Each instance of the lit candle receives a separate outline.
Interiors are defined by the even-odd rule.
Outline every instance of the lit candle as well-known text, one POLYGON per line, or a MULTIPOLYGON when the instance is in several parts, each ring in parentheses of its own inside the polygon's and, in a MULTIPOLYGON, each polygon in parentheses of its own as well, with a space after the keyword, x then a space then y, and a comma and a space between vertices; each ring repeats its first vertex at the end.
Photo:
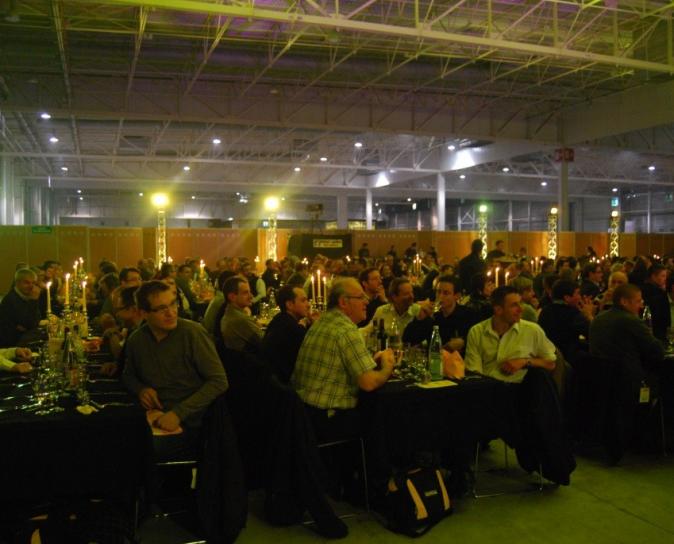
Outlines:
POLYGON ((318 292, 318 296, 320 299, 321 295, 321 276, 320 269, 317 270, 317 276, 318 292))
POLYGON ((313 274, 312 273, 311 278, 311 279, 312 299, 315 305, 317 299, 316 295, 316 291, 315 278, 313 274))
POLYGON ((505 281, 504 285, 508 285, 508 281, 510 274, 510 272, 506 271, 505 276, 505 281))
POLYGON ((69 286, 70 274, 66 272, 65 277, 65 305, 68 306, 70 301, 69 286))
POLYGON ((492 273, 492 272, 491 268, 487 273, 487 277, 491 277, 492 273))
POLYGON ((77 275, 78 267, 78 260, 75 260, 73 267, 74 272, 73 273, 74 277, 78 276, 77 275))
POLYGON ((323 298, 326 304, 327 304, 327 278, 325 275, 323 278, 323 298))
POLYGON ((536 274, 536 270, 533 258, 530 263, 532 274, 536 274))
POLYGON ((172 264, 173 260, 171 256, 168 256, 167 261, 170 264, 172 264))
POLYGON ((200 279, 203 279, 205 275, 205 269, 204 271, 205 265, 205 264, 203 260, 200 260, 200 279))
POLYGON ((52 313, 51 304, 51 296, 50 289, 52 284, 51 280, 46 283, 47 309, 47 313, 48 315, 52 313))
POLYGON ((87 281, 85 280, 86 281, 82 281, 81 285, 82 289, 82 306, 83 312, 87 313, 86 312, 86 289, 87 281))
POLYGON ((498 288, 499 286, 499 276, 500 268, 498 265, 495 269, 495 287, 498 288))

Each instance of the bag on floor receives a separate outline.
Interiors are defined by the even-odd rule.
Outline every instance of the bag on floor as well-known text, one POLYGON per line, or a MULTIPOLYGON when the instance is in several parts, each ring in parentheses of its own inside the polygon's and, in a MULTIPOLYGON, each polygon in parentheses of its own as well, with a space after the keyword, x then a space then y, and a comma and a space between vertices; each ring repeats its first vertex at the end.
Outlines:
POLYGON ((414 537, 424 536, 433 526, 452 513, 451 503, 441 472, 436 468, 417 468, 397 474, 389 480, 386 496, 386 515, 389 529, 395 532, 414 537))

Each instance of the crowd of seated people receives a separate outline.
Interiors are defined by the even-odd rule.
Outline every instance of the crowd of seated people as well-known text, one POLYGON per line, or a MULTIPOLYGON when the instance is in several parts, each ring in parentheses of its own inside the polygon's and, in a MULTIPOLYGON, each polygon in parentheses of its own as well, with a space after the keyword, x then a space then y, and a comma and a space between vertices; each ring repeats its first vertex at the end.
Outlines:
MULTIPOLYGON (((663 363, 674 312, 674 267, 671 257, 655 262, 648 257, 599 259, 593 256, 536 259, 535 270, 524 247, 511 257, 501 240, 484 260, 482 241, 474 240, 469 256, 446 263, 432 247, 427 252, 411 245, 398 257, 395 246, 379 258, 365 243, 356 256, 341 260, 317 255, 310 260, 290 256, 277 261, 267 260, 259 275, 256 262, 243 257, 222 257, 204 271, 216 288, 210 296, 197 296, 194 282, 200 279, 200 260, 188 259, 182 264, 163 263, 159 267, 150 259, 140 259, 135 266, 121 267, 105 259, 88 275, 87 308, 91 324, 100 330, 114 361, 103 366, 103 373, 121 377, 145 408, 160 411, 156 424, 168 432, 180 427, 197 430, 206 407, 228 388, 227 378, 214 347, 216 340, 229 350, 259 356, 282 383, 296 389, 319 436, 325 439, 358 432, 356 407, 360 392, 381 388, 391 376, 395 357, 390 350, 369 351, 366 339, 375 323, 398 330, 403 342, 413 345, 429 344, 434 326, 439 326, 444 360, 459 361, 467 370, 507 382, 523 382, 528 372, 550 373, 564 361, 573 366, 582 362, 584 353, 625 362, 637 380, 657 382, 664 399, 674 396, 672 373, 663 363), (312 277, 319 273, 329 287, 324 314, 312 310, 312 277), (280 311, 266 326, 256 319, 273 292, 280 311), (152 368, 150 360, 181 369, 171 378, 160 368, 152 368), (649 306, 650 324, 640 319, 644 305, 649 306)), ((30 355, 23 348, 46 315, 47 281, 54 311, 59 312, 64 287, 63 270, 59 262, 50 259, 36 268, 20 262, 9 290, 0 303, 0 371, 31 372, 30 355)))

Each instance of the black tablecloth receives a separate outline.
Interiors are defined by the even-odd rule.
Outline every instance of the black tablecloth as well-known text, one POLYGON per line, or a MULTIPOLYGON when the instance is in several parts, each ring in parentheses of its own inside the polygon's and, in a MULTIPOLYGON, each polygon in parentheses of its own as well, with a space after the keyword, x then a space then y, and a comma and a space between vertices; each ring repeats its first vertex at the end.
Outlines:
POLYGON ((413 453, 420 451, 444 451, 455 475, 456 492, 461 492, 463 474, 468 468, 473 457, 476 443, 481 440, 500 437, 511 443, 517 430, 514 402, 515 392, 518 386, 482 377, 462 381, 456 386, 434 389, 423 389, 405 382, 390 382, 377 391, 360 395, 359 408, 362 415, 370 465, 374 485, 381 484, 393 467, 409 463, 413 453))
MULTIPOLYGON (((119 498, 133 496, 143 479, 151 449, 151 433, 141 406, 110 406, 88 416, 83 415, 75 410, 76 401, 72 398, 66 398, 59 401, 66 411, 43 416, 18 410, 0 412, 0 434, 3 438, 0 453, 0 501, 37 501, 76 497, 119 498)), ((113 401, 133 402, 118 382, 91 383, 88 388, 93 399, 102 404, 113 401)), ((10 382, 4 381, 0 385, 0 397, 17 396, 15 400, 0 402, 0 408, 6 408, 14 403, 25 404, 20 396, 30 394, 30 384, 16 389, 10 382)), ((17 378, 15 383, 24 383, 29 377, 17 378)))

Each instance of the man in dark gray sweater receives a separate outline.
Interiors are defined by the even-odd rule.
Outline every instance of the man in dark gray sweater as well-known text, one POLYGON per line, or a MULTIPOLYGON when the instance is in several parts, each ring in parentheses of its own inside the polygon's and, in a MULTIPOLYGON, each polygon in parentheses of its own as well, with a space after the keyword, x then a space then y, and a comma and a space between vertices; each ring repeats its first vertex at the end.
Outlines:
POLYGON ((162 413, 154 422, 155 427, 167 431, 175 431, 181 424, 186 431, 200 426, 201 417, 209 405, 228 388, 227 377, 213 344, 206 332, 199 324, 178 318, 176 297, 169 286, 159 281, 152 281, 142 285, 136 293, 137 304, 145 321, 127 340, 125 365, 123 375, 123 380, 128 389, 138 397, 143 407, 149 410, 158 410, 162 413))

